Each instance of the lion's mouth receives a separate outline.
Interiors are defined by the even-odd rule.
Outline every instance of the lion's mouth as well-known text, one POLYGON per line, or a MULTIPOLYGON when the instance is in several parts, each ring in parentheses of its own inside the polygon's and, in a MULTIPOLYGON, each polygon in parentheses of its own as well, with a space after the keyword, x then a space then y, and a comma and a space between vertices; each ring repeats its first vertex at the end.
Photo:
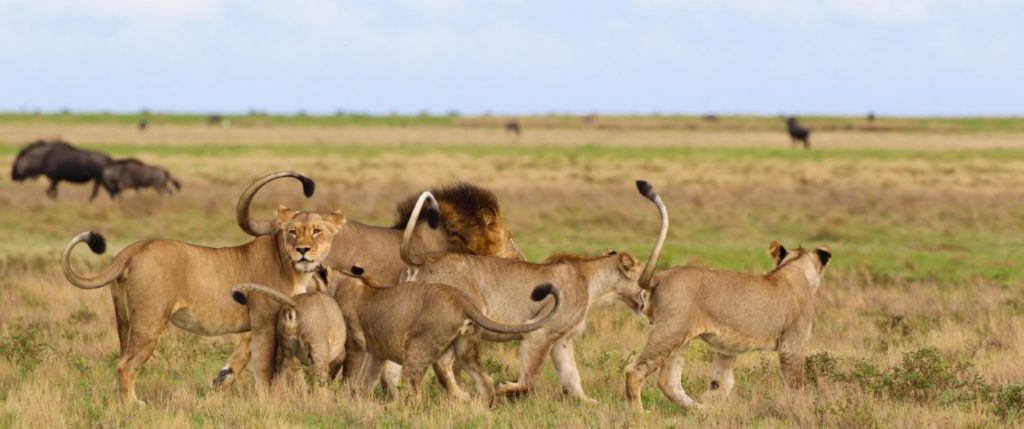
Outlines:
POLYGON ((296 270, 300 272, 305 273, 315 272, 319 268, 319 263, 305 258, 301 258, 300 260, 294 262, 294 266, 296 270))

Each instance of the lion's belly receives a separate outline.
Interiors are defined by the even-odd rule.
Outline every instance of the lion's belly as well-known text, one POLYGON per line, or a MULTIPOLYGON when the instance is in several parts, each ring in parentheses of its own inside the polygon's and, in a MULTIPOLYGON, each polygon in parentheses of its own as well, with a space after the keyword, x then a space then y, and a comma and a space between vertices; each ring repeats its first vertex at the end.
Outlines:
POLYGON ((700 335, 700 338, 713 347, 717 352, 728 355, 735 355, 749 351, 762 350, 775 350, 777 346, 777 338, 761 337, 752 337, 731 332, 720 332, 716 333, 707 333, 700 335))
POLYGON ((179 328, 198 335, 214 336, 250 331, 249 317, 242 306, 238 306, 240 310, 233 310, 221 309, 221 311, 204 311, 190 307, 183 307, 173 312, 170 321, 179 328))

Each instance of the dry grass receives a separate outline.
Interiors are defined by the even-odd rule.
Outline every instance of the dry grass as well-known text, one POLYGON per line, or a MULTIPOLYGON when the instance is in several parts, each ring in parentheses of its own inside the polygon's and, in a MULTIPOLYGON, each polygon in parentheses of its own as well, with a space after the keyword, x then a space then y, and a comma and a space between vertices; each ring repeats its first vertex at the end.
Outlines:
MULTIPOLYGON (((8 166, 17 145, 39 135, 61 134, 73 142, 114 149, 165 165, 185 183, 182 195, 163 199, 147 193, 87 204, 88 188, 62 185, 60 200, 46 200, 41 182, 17 184, 0 178, 0 220, 6 240, 0 241, 0 303, 0 426, 230 426, 317 427, 346 425, 475 427, 764 426, 972 426, 1021 425, 1021 393, 1009 389, 1024 384, 1024 292, 1021 288, 1024 227, 1019 223, 1024 205, 1024 134, 822 133, 816 152, 788 151, 785 136, 765 132, 563 129, 529 131, 520 139, 487 129, 288 127, 214 129, 177 125, 140 134, 126 125, 0 125, 2 164, 8 166), (227 391, 212 391, 208 383, 232 348, 231 338, 203 338, 171 329, 139 379, 139 396, 150 404, 146 409, 121 409, 116 402, 116 341, 109 293, 69 287, 59 270, 58 252, 75 233, 95 228, 109 236, 112 251, 142 238, 165 237, 212 245, 230 245, 247 239, 232 222, 236 197, 252 177, 282 168, 305 172, 318 181, 317 196, 304 201, 296 183, 275 183, 261 195, 256 210, 268 214, 276 202, 312 209, 343 208, 351 218, 389 225, 395 201, 421 188, 463 179, 494 189, 521 246, 533 261, 559 250, 594 252, 611 247, 645 257, 657 228, 657 213, 633 190, 632 179, 643 177, 656 185, 669 206, 673 221, 665 265, 690 263, 759 272, 770 265, 764 249, 773 238, 790 245, 828 243, 836 257, 822 289, 817 322, 809 348, 819 362, 836 362, 832 370, 815 369, 816 383, 797 393, 783 390, 773 353, 752 353, 739 358, 736 389, 728 400, 699 413, 678 410, 650 385, 644 393, 649 415, 631 415, 622 401, 622 367, 642 346, 649 326, 618 304, 596 309, 576 349, 586 391, 601 402, 591 407, 563 399, 549 363, 534 395, 487 409, 478 404, 448 404, 432 382, 429 401, 416 407, 382 401, 354 401, 337 385, 304 393, 283 388, 257 393, 249 376, 227 391), (939 358, 911 395, 905 387, 905 354, 934 348, 939 358), (202 153, 190 148, 225 145, 224 152, 202 153), (284 145, 295 149, 293 156, 273 148, 284 145)), ((683 384, 691 394, 701 394, 709 376, 709 347, 692 344, 683 384)), ((486 365, 497 380, 512 379, 518 372, 515 344, 496 344, 485 350, 486 365)), ((80 251, 75 262, 88 270, 110 261, 80 251)))

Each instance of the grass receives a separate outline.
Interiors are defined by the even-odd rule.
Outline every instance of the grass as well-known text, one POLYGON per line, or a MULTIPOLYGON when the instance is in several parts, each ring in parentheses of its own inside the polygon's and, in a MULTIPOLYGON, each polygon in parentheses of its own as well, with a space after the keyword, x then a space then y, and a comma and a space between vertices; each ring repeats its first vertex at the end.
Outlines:
MULTIPOLYGON (((814 151, 790 150, 777 133, 752 131, 646 130, 644 124, 675 118, 599 118, 606 121, 630 119, 639 131, 583 127, 526 131, 520 140, 456 117, 452 125, 397 126, 358 124, 323 130, 305 124, 277 123, 261 128, 223 130, 184 122, 137 133, 128 122, 63 122, 0 115, 0 160, 9 166, 18 147, 34 135, 62 134, 74 143, 163 165, 183 181, 183 193, 165 199, 147 191, 112 202, 104 196, 89 204, 87 187, 63 184, 57 201, 45 199, 43 182, 14 183, 0 178, 0 226, 6 237, 0 244, 0 303, 0 426, 286 426, 472 427, 813 426, 991 426, 1024 424, 1020 410, 1024 380, 1024 296, 1020 260, 1024 259, 1024 175, 1024 134, 984 123, 990 132, 951 132, 960 120, 931 124, 931 131, 897 132, 826 131, 814 151), (108 291, 81 291, 66 284, 57 262, 61 247, 78 232, 95 229, 109 236, 111 254, 136 240, 163 236, 208 245, 232 245, 248 239, 233 223, 234 204, 243 187, 255 176, 284 168, 304 172, 318 181, 317 195, 306 201, 296 183, 273 183, 257 198, 256 211, 269 216, 275 203, 316 210, 341 208, 353 219, 386 226, 393 220, 393 204, 417 189, 463 179, 495 190, 517 241, 532 261, 560 251, 597 252, 608 247, 646 257, 658 226, 655 208, 636 194, 632 181, 640 177, 653 182, 669 206, 673 223, 662 265, 692 264, 753 272, 767 270, 766 245, 775 238, 790 246, 828 244, 836 255, 819 296, 818 315, 808 352, 809 387, 796 393, 783 390, 774 354, 754 353, 740 356, 732 397, 701 412, 679 410, 649 384, 643 396, 651 414, 632 415, 622 401, 622 368, 641 349, 649 326, 617 304, 595 309, 576 347, 585 390, 601 402, 591 407, 564 399, 549 363, 534 394, 487 409, 480 404, 450 404, 431 382, 428 401, 422 405, 351 400, 340 385, 304 392, 283 388, 258 393, 248 375, 227 391, 212 391, 209 382, 233 347, 231 338, 203 338, 171 329, 139 379, 139 394, 150 406, 126 411, 116 404, 117 343, 108 291)), ((689 349, 682 385, 695 397, 704 391, 710 370, 710 347, 696 342, 689 349)), ((483 351, 488 370, 499 381, 516 377, 519 368, 516 344, 492 344, 483 351)), ((96 270, 111 259, 78 252, 73 259, 84 270, 96 270)))

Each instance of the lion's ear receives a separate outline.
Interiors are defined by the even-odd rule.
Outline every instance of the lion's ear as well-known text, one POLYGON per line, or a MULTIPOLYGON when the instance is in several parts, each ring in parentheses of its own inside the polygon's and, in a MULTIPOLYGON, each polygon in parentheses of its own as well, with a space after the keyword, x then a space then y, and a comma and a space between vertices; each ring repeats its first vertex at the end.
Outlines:
POLYGON ((815 249, 815 252, 821 262, 821 267, 824 268, 828 265, 832 257, 831 251, 828 247, 823 245, 815 249))
POLYGON ((344 214, 340 209, 336 211, 331 213, 323 216, 324 220, 333 226, 335 230, 347 222, 347 219, 344 214))
POLYGON ((631 273, 639 263, 637 260, 630 255, 626 254, 619 254, 619 269, 629 278, 631 273))
POLYGON ((769 246, 768 252, 774 261, 776 266, 782 263, 782 262, 789 253, 778 241, 773 241, 769 246))
POLYGON ((291 209, 283 205, 279 205, 276 212, 279 223, 284 224, 292 221, 299 212, 291 209))

